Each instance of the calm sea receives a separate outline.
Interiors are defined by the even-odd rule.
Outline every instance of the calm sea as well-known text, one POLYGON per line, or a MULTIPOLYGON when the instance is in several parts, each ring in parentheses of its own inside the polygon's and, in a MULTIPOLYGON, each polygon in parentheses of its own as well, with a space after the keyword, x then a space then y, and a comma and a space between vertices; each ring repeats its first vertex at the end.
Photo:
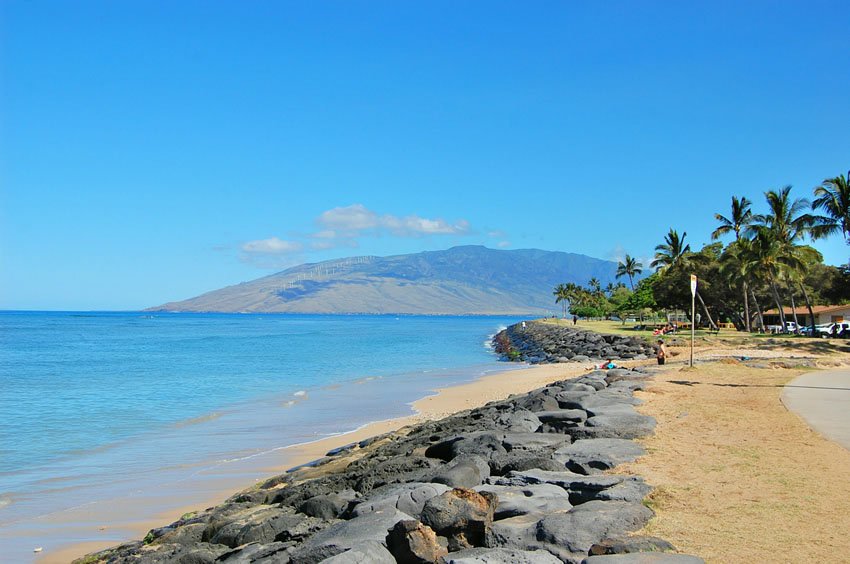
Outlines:
POLYGON ((437 388, 470 380, 508 367, 498 362, 487 344, 492 333, 518 319, 503 317, 355 316, 39 312, 0 312, 0 551, 31 559, 33 547, 91 539, 86 534, 60 528, 62 516, 134 493, 202 490, 203 477, 230 465, 247 476, 251 460, 280 448, 351 430, 370 422, 410 414, 409 403, 437 388))

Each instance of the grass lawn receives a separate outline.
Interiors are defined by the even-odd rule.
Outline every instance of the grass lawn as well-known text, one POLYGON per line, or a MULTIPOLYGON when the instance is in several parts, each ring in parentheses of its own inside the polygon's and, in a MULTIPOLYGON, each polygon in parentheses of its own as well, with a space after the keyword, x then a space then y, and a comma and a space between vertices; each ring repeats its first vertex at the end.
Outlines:
MULTIPOLYGON (((798 335, 783 335, 748 333, 740 332, 733 329, 721 329, 718 333, 710 332, 704 329, 697 329, 694 336, 704 344, 751 345, 756 345, 772 340, 770 344, 780 344, 784 341, 794 343, 819 341, 822 339, 813 339, 798 335)), ((592 330, 600 333, 639 337, 652 341, 657 338, 651 329, 643 330, 634 330, 635 323, 628 323, 624 324, 620 321, 602 321, 580 320, 576 326, 578 328, 592 330)), ((562 319, 544 318, 537 321, 542 323, 572 327, 572 319, 562 319)), ((683 338, 690 338, 690 329, 685 329, 673 335, 683 338)))

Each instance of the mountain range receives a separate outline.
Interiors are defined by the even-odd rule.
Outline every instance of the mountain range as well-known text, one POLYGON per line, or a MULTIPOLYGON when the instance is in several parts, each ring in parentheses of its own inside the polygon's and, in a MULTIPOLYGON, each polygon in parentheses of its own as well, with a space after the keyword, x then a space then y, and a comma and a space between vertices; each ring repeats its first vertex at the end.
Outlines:
POLYGON ((216 290, 183 301, 171 302, 151 308, 147 311, 210 312, 366 313, 395 314, 472 315, 496 314, 544 315, 561 310, 554 300, 553 289, 559 283, 573 282, 584 285, 593 276, 604 285, 615 280, 616 263, 579 254, 533 249, 497 250, 479 246, 460 246, 445 250, 384 257, 364 256, 299 265, 265 277, 216 290))

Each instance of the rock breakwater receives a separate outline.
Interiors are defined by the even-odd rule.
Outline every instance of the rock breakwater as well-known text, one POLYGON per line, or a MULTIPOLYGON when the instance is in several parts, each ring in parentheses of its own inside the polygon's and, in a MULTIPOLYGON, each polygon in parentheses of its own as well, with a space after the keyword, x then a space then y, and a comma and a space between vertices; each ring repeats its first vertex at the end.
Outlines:
POLYGON ((497 353, 507 360, 524 361, 534 364, 562 362, 586 362, 596 360, 643 360, 654 354, 653 347, 642 339, 613 335, 606 335, 583 329, 561 326, 549 323, 532 321, 512 325, 496 334, 492 340, 497 353))
POLYGON ((641 502, 651 489, 641 478, 606 472, 643 454, 643 449, 630 439, 652 434, 656 421, 635 411, 634 390, 642 388, 652 373, 647 369, 612 369, 557 382, 531 392, 337 449, 310 465, 291 470, 230 498, 227 502, 151 531, 146 538, 86 557, 85 562, 152 564, 170 562, 201 564, 296 563, 510 563, 701 562, 699 558, 669 553, 674 547, 659 538, 628 535, 645 525, 654 513, 641 502))

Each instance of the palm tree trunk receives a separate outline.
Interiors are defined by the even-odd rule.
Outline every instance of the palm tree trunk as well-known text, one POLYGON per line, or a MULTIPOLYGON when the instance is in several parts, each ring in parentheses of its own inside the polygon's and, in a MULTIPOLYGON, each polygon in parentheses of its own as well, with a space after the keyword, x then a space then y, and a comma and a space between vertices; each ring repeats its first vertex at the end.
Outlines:
POLYGON ((705 313, 711 327, 712 328, 717 328, 709 312, 703 299, 698 290, 696 293, 696 297, 700 303, 705 313))
POLYGON ((760 305, 757 299, 753 289, 751 287, 750 292, 751 296, 756 309, 759 322, 759 326, 762 332, 765 332, 765 327, 763 315, 760 305))
POLYGON ((811 332, 810 336, 815 337, 815 318, 812 306, 806 290, 802 280, 800 280, 800 287, 809 313, 810 319, 810 324, 811 332))
POLYGON ((790 299, 792 310, 793 319, 795 324, 796 329, 795 332, 798 332, 800 326, 798 321, 798 317, 796 312, 796 308, 793 289, 789 285, 790 299))
POLYGON ((780 319, 780 323, 782 327, 784 333, 785 323, 785 317, 781 301, 778 290, 775 283, 771 277, 770 283, 770 287, 776 304, 778 309, 780 319))
POLYGON ((748 296, 748 285, 746 281, 743 281, 744 313, 745 329, 748 333, 752 331, 750 313, 749 309, 748 296))

